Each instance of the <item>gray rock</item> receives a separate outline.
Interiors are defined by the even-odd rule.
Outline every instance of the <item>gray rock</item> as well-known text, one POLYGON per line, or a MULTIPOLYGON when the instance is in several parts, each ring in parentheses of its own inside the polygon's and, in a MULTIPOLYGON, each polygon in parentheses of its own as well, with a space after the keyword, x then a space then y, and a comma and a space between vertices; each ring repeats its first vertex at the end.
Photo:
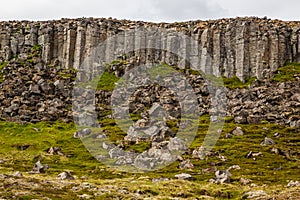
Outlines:
POLYGON ((12 176, 17 177, 23 177, 23 174, 21 172, 17 171, 17 172, 12 175, 12 176))
POLYGON ((50 168, 49 167, 48 165, 42 165, 40 161, 38 161, 34 166, 31 172, 27 172, 33 174, 47 173, 46 172, 46 170, 50 168))
POLYGON ((184 173, 180 174, 175 175, 175 178, 183 180, 191 180, 192 179, 192 175, 184 173))
POLYGON ((287 186, 290 187, 300 187, 300 182, 298 181, 293 181, 293 180, 289 182, 287 186))
POLYGON ((48 149, 47 152, 48 154, 55 155, 65 156, 66 155, 62 152, 62 148, 60 147, 52 147, 48 149))
POLYGON ((115 158, 119 158, 125 156, 125 151, 122 149, 118 147, 116 147, 112 149, 109 151, 109 154, 110 158, 114 159, 115 158))
POLYGON ((186 160, 180 163, 179 168, 182 169, 193 169, 194 167, 194 166, 189 159, 186 160))
POLYGON ((75 178, 68 172, 63 172, 56 177, 60 180, 75 180, 75 178))
POLYGON ((82 138, 87 136, 91 134, 92 133, 91 129, 87 128, 83 129, 74 133, 74 138, 82 138))
POLYGON ((244 132, 241 127, 237 127, 236 129, 232 131, 232 134, 235 136, 243 136, 244 134, 244 132))
POLYGON ((252 191, 248 192, 243 195, 243 198, 251 199, 263 197, 267 196, 267 193, 265 191, 261 190, 257 191, 252 191))
POLYGON ((230 174, 229 170, 217 170, 215 173, 215 183, 221 183, 221 184, 225 183, 229 183, 230 182, 231 172, 230 174))
POLYGON ((260 144, 263 145, 275 145, 275 143, 273 139, 266 137, 262 143, 260 144))
POLYGON ((183 151, 187 150, 187 146, 185 145, 184 140, 183 142, 180 138, 174 137, 176 138, 171 138, 169 143, 168 145, 168 149, 171 151, 183 151))
POLYGON ((81 199, 89 199, 93 198, 93 196, 86 194, 81 194, 83 195, 79 195, 77 196, 81 199))
POLYGON ((201 147, 196 149, 195 149, 192 154, 193 159, 194 158, 197 158, 201 160, 204 160, 206 157, 207 155, 208 157, 209 153, 205 148, 201 147))
POLYGON ((169 178, 155 178, 157 179, 152 179, 153 184, 154 183, 156 183, 168 181, 172 180, 169 178))
POLYGON ((251 180, 245 178, 241 178, 239 182, 243 185, 249 185, 251 182, 251 180))

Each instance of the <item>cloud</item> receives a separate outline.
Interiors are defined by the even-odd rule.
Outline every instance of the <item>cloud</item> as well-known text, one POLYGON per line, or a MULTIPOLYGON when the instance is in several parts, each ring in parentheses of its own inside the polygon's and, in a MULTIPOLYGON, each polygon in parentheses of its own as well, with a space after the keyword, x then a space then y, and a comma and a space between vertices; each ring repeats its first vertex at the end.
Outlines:
POLYGON ((300 6, 300 1, 298 0, 278 1, 280 0, 251 0, 253 1, 247 0, 242 1, 240 0, 215 0, 218 4, 229 11, 227 17, 246 16, 256 16, 261 17, 266 16, 270 18, 275 18, 283 20, 300 20, 300 14, 299 10, 300 6))
MULTIPOLYGON (((203 19, 214 18, 219 17, 223 15, 226 15, 227 11, 217 4, 210 0, 183 0, 185 1, 179 0, 175 0, 171 1, 167 0, 152 0, 151 3, 146 3, 150 1, 144 0, 145 4, 143 4, 140 10, 143 10, 143 14, 139 14, 144 18, 157 21, 182 21, 196 19, 203 19)), ((140 16, 133 16, 134 18, 138 18, 140 16)))
POLYGON ((20 19, 37 20, 57 19, 64 18, 91 17, 110 17, 122 19, 142 20, 151 21, 165 21, 169 22, 176 21, 182 21, 200 19, 200 20, 221 18, 225 17, 246 16, 267 16, 272 18, 276 18, 288 20, 300 20, 300 13, 298 10, 300 6, 300 0, 281 1, 267 0, 181 0, 121 0, 37 0, 10 0, 1 2, 0 13, 0 20, 20 19))
POLYGON ((1 15, 0 20, 15 19, 30 19, 34 20, 41 19, 58 19, 64 17, 74 18, 75 17, 88 17, 92 16, 97 17, 113 17, 125 19, 126 18, 137 20, 166 21, 178 21, 194 19, 214 18, 227 13, 227 11, 221 8, 218 4, 210 3, 210 0, 175 0, 171 1, 167 0, 129 0, 125 1, 113 0, 29 0, 25 1, 21 0, 12 0, 3 2, 0 9, 1 15))

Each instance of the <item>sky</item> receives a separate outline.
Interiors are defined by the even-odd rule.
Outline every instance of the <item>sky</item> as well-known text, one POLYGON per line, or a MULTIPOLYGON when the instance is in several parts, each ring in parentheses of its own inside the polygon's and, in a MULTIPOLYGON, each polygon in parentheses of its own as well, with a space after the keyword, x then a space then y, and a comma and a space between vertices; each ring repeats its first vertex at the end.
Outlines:
POLYGON ((2 0, 0 10, 0 20, 46 20, 66 18, 95 17, 110 17, 120 19, 124 19, 159 22, 169 22, 195 20, 200 20, 215 19, 241 16, 255 16, 262 17, 266 16, 271 19, 292 20, 300 20, 300 0, 210 0, 10 0, 6 1, 2 0))

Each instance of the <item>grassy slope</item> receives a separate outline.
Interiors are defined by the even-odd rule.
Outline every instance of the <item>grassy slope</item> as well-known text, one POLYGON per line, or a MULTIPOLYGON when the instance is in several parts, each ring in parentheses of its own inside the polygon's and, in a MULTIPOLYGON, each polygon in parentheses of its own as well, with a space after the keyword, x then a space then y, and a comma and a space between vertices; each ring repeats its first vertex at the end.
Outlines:
MULTIPOLYGON (((209 197, 222 199, 231 198, 239 199, 246 191, 263 189, 273 196, 282 195, 281 199, 287 199, 287 195, 293 197, 300 196, 300 188, 290 189, 285 187, 290 180, 299 180, 300 162, 299 154, 300 148, 299 129, 270 124, 252 125, 238 125, 228 120, 224 127, 221 137, 213 150, 218 152, 227 158, 227 162, 221 163, 219 157, 212 157, 203 161, 191 158, 186 154, 183 158, 190 158, 195 167, 193 171, 177 169, 179 161, 160 171, 146 174, 127 174, 107 168, 93 158, 84 147, 80 140, 72 138, 75 131, 74 125, 61 122, 30 124, 24 125, 2 121, 0 125, 0 157, 4 162, 0 164, 0 174, 11 174, 19 170, 24 174, 24 178, 0 178, 0 196, 9 199, 16 195, 19 199, 29 199, 47 196, 53 199, 75 199, 81 194, 97 194, 94 191, 82 188, 74 191, 74 187, 80 187, 82 182, 88 182, 95 185, 98 190, 104 191, 96 199, 124 198, 131 199, 142 199, 146 198, 167 199, 172 197, 183 198, 209 197), (201 170, 211 167, 211 163, 221 164, 217 169, 225 169, 233 165, 239 165, 241 170, 232 171, 232 184, 218 185, 208 183, 209 179, 214 177, 213 173, 203 174, 201 170), (276 143, 274 147, 292 152, 299 152, 289 159, 271 152, 272 146, 260 146, 261 141, 266 137, 272 137, 276 143), (160 177, 173 178, 177 174, 183 172, 190 173, 195 177, 195 181, 185 181, 175 180, 158 183, 152 183, 151 179, 160 177), (31 170, 34 164, 38 159, 44 164, 49 164, 50 168, 45 175, 30 175, 25 173, 31 170), (68 171, 77 177, 76 181, 69 181, 61 182, 56 180, 56 176, 63 171, 68 171), (237 126, 241 126, 246 133, 242 136, 226 139, 225 135, 235 129, 237 126), (46 150, 53 146, 60 146, 67 156, 47 155, 46 150), (244 157, 249 151, 262 152, 263 156, 255 160, 244 157), (242 177, 249 179, 258 187, 241 186, 238 180, 242 177), (274 133, 279 133, 281 138, 273 138, 274 133), (80 180, 81 176, 87 176, 89 180, 80 180), (25 184, 37 184, 33 188, 25 184), (29 148, 22 151, 28 144, 29 148), (282 189, 285 194, 279 194, 282 189), (110 194, 104 190, 111 190, 110 194), (280 167, 282 170, 273 170, 280 167)), ((294 81, 294 74, 299 72, 299 65, 291 64, 278 70, 272 81, 294 81)), ((209 116, 203 116, 200 120, 201 124, 196 138, 190 148, 193 149, 200 146, 208 128, 209 116)), ((112 134, 111 140, 116 140, 125 135, 115 125, 112 119, 103 119, 100 124, 107 125, 103 128, 112 134)), ((105 74, 99 88, 111 90, 114 84, 106 82, 112 79, 117 80, 109 74, 105 74)), ((232 88, 240 87, 238 82, 228 79, 225 85, 232 85, 232 88)))
MULTIPOLYGON (((253 180, 252 182, 262 187, 265 183, 270 188, 266 190, 286 185, 289 180, 298 180, 299 176, 299 157, 295 156, 288 160, 282 156, 276 155, 271 152, 272 146, 263 147, 259 144, 266 136, 271 137, 275 132, 279 132, 283 137, 275 139, 276 143, 275 147, 285 150, 295 151, 299 152, 300 141, 299 138, 299 130, 294 128, 284 127, 269 124, 259 125, 241 125, 245 131, 245 135, 229 139, 225 139, 225 134, 232 131, 237 125, 230 123, 226 123, 221 137, 213 151, 217 151, 229 160, 217 168, 221 169, 225 169, 233 165, 238 165, 243 169, 232 172, 233 183, 230 185, 217 186, 210 184, 207 185, 209 179, 214 177, 214 174, 201 174, 202 169, 212 167, 209 163, 213 162, 217 163, 221 160, 217 157, 213 157, 203 161, 195 159, 190 159, 195 166, 195 169, 191 171, 180 170, 177 168, 178 162, 175 163, 160 171, 144 174, 127 174, 109 169, 102 165, 92 157, 90 155, 78 139, 73 139, 73 133, 76 131, 73 125, 60 122, 49 124, 43 123, 23 125, 5 122, 0 122, 0 139, 1 143, 0 156, 5 162, 0 165, 0 169, 1 173, 11 174, 16 171, 20 171, 24 173, 31 170, 34 163, 38 160, 42 160, 42 164, 49 164, 50 168, 46 175, 38 176, 34 176, 37 180, 42 179, 53 179, 64 170, 69 171, 78 178, 83 176, 87 176, 91 182, 95 182, 100 187, 104 187, 103 183, 107 182, 118 187, 124 187, 132 193, 138 189, 146 190, 145 195, 149 195, 153 197, 166 196, 174 197, 178 196, 181 192, 183 196, 192 197, 197 197, 202 193, 214 197, 231 197, 237 198, 241 196, 243 192, 250 189, 247 187, 241 187, 238 182, 241 177, 253 180), (151 182, 151 178, 158 178, 162 177, 173 178, 175 174, 183 172, 190 173, 195 177, 195 181, 182 183, 176 180, 166 183, 155 184, 151 182), (46 150, 52 146, 59 146, 63 148, 63 152, 68 156, 47 155, 46 150), (244 157, 249 151, 262 152, 264 155, 255 161, 244 157), (283 170, 277 171, 273 169, 281 166, 283 170), (28 149, 22 150, 25 145, 30 145, 28 149), (128 184, 134 180, 139 184, 128 184), (160 190, 159 187, 164 187, 164 190, 160 190), (39 131, 33 130, 38 127, 39 131), (112 180, 114 177, 119 179, 112 180)), ((202 124, 199 129, 199 133, 191 147, 192 149, 198 146, 200 146, 207 129, 208 125, 204 122, 209 120, 201 119, 202 124)), ((50 195, 47 186, 43 186, 43 191, 39 194, 32 195, 35 197, 46 195, 55 196, 55 194, 50 195)), ((7 191, 0 191, 0 195, 10 195, 10 190, 14 187, 8 187, 7 191)), ((57 194, 57 196, 64 195, 71 195, 66 191, 62 194, 57 194)), ((114 129, 114 126, 108 127, 105 129, 114 129)), ((118 195, 117 190, 115 194, 110 196, 118 195)), ((25 175, 30 179, 31 175, 25 175)), ((189 158, 188 154, 183 157, 189 158)), ((85 191, 91 194, 94 192, 85 191)))

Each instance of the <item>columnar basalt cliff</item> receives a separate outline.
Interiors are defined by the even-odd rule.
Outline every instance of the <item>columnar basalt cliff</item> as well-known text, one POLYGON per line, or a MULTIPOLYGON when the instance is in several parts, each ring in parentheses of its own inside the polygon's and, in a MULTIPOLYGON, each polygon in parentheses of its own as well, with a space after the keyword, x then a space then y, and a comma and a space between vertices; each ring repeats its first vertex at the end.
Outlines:
MULTIPOLYGON (((187 42, 184 43, 185 47, 181 48, 187 56, 192 53, 197 57, 197 62, 201 70, 206 73, 211 73, 217 76, 222 76, 231 77, 236 76, 243 80, 254 76, 261 78, 268 75, 286 62, 300 62, 300 22, 285 22, 277 20, 254 18, 242 18, 187 22, 183 23, 158 23, 136 22, 124 20, 84 18, 72 20, 68 19, 63 19, 55 21, 32 22, 26 21, 22 21, 0 22, 0 61, 8 60, 25 52, 33 46, 38 45, 42 45, 42 60, 48 64, 57 64, 69 68, 79 68, 81 63, 91 50, 94 47, 105 41, 109 37, 128 29, 133 30, 139 28, 154 28, 175 31, 185 34, 198 41, 198 47, 193 46, 187 42)), ((152 55, 156 52, 148 48, 145 53, 139 52, 135 52, 135 56, 139 57, 139 60, 146 60, 153 57, 162 62, 171 62, 170 54, 162 53, 158 56, 152 55)), ((124 35, 124 47, 130 45, 137 46, 143 43, 149 43, 146 36, 142 42, 138 36, 133 37, 133 41, 125 40, 130 36, 124 35)), ((117 49, 114 49, 114 45, 107 45, 106 52, 121 52, 117 49)), ((176 59, 174 64, 178 64, 182 61, 176 59)), ((172 43, 172 37, 169 42, 172 43)))
MULTIPOLYGON (((82 18, 84 19, 64 19, 56 21, 35 22, 23 21, 0 22, 0 117, 10 121, 31 122, 63 120, 69 122, 73 120, 74 114, 72 107, 83 107, 73 100, 72 92, 77 78, 81 79, 83 63, 98 45, 103 44, 98 50, 105 61, 111 61, 105 64, 105 71, 109 74, 104 81, 104 87, 97 87, 95 104, 99 117, 109 117, 111 113, 111 99, 116 81, 127 72, 139 64, 152 63, 171 66, 187 78, 197 97, 201 114, 209 114, 222 111, 215 108, 210 108, 212 96, 206 79, 219 80, 219 76, 230 77, 234 80, 241 80, 246 82, 246 88, 240 89, 225 88, 218 99, 222 102, 221 96, 226 96, 227 110, 222 110, 228 116, 232 117, 236 123, 260 123, 265 121, 299 127, 300 123, 300 78, 300 74, 295 70, 291 81, 275 82, 270 82, 270 78, 276 70, 287 62, 300 62, 300 22, 285 22, 281 21, 255 18, 241 18, 166 24, 168 23, 158 23, 135 22, 123 20, 82 18), (200 71, 216 76, 204 76, 200 71), (251 86, 247 83, 252 82, 251 86)), ((148 85, 145 78, 145 88, 139 88, 131 97, 130 112, 140 114, 159 101, 163 106, 169 118, 180 118, 180 110, 178 100, 167 90, 156 85, 148 85)), ((86 92, 80 97, 84 103, 91 97, 92 93, 86 92)), ((177 86, 185 93, 187 84, 178 81, 177 86)))

